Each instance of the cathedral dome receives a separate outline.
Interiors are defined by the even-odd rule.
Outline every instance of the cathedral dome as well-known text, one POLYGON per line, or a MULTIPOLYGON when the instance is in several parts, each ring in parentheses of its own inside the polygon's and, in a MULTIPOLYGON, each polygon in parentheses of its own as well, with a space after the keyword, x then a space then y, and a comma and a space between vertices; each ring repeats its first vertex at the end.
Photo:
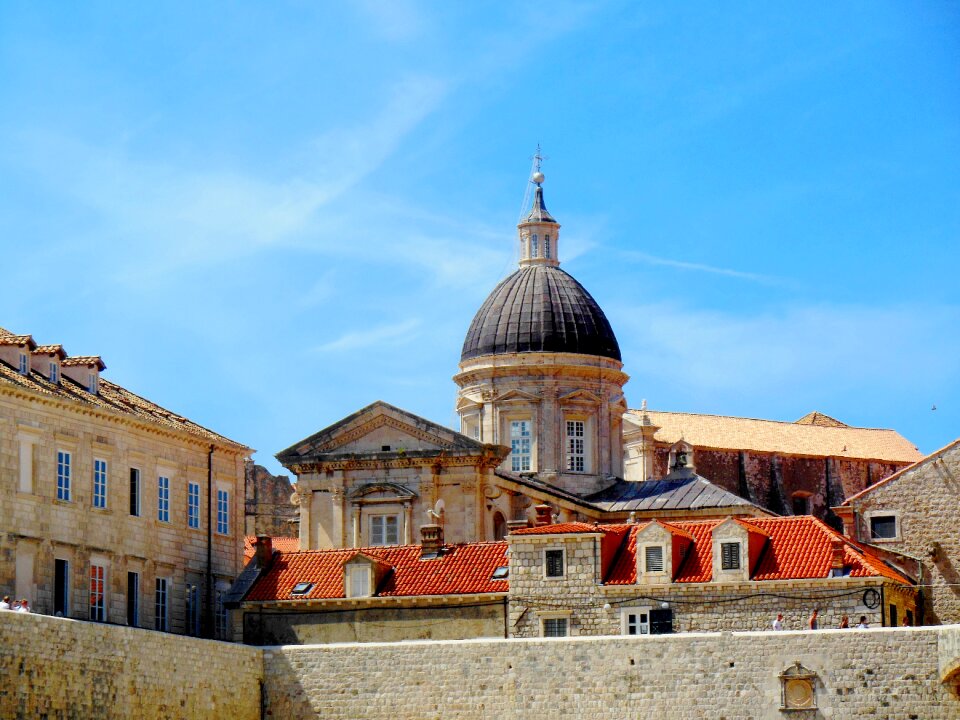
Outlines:
POLYGON ((549 264, 525 265, 499 283, 480 308, 470 325, 462 350, 461 361, 484 355, 529 352, 549 352, 585 354, 621 360, 620 349, 610 324, 599 305, 580 283, 560 268, 549 264))

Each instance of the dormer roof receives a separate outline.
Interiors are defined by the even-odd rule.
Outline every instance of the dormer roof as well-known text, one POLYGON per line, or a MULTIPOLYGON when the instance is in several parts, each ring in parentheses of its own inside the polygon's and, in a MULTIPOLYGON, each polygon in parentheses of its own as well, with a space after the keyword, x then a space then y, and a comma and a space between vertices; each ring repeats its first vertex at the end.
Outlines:
POLYGON ((102 360, 100 356, 71 356, 62 361, 63 367, 96 367, 97 371, 102 371, 106 369, 106 365, 102 360))

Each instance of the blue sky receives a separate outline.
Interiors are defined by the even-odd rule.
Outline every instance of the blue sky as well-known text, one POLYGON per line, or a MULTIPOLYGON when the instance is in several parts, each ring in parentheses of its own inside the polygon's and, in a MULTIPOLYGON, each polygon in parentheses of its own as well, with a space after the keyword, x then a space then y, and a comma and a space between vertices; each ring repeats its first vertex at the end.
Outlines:
POLYGON ((561 260, 605 308, 623 349, 630 407, 646 398, 652 408, 793 420, 814 408, 857 426, 894 427, 928 453, 960 435, 960 8, 954 3, 679 3, 422 3, 392 0, 348 3, 4 3, 0 8, 0 237, 5 290, 0 325, 78 354, 102 354, 106 377, 257 449, 257 461, 277 470, 272 454, 378 398, 452 426, 457 360, 468 323, 490 289, 516 265, 515 228, 536 143, 544 147, 547 205, 562 224, 561 260))

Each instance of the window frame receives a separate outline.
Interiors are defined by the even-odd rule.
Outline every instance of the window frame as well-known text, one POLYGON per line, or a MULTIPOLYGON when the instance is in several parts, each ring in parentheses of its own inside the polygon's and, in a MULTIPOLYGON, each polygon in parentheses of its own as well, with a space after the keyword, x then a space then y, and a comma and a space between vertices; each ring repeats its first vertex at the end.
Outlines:
POLYGON ((129 515, 132 517, 142 517, 142 512, 141 502, 142 494, 142 473, 139 467, 129 467, 129 515))
POLYGON ((667 574, 667 561, 666 563, 667 552, 665 546, 661 543, 646 543, 642 545, 643 565, 643 575, 662 576, 667 574), (649 561, 648 550, 657 549, 660 554, 660 569, 658 570, 649 568, 649 561))
POLYGON ((72 502, 71 497, 72 463, 72 452, 68 450, 57 449, 57 500, 63 502, 72 502))
POLYGON ((555 638, 572 637, 572 632, 571 613, 568 611, 558 611, 556 612, 545 612, 539 614, 539 622, 540 636, 544 638, 555 638), (563 630, 562 634, 547 633, 548 623, 562 624, 563 630))
POLYGON ((641 636, 650 634, 650 613, 652 608, 649 606, 630 606, 621 608, 621 634, 628 636, 641 636), (637 616, 636 626, 639 631, 633 633, 629 632, 631 623, 630 622, 630 616, 637 616), (640 620, 641 615, 645 616, 646 620, 640 620), (645 632, 641 628, 646 628, 645 632))
POLYGON ((133 627, 139 627, 140 623, 140 594, 141 576, 139 571, 127 571, 127 596, 126 600, 127 622, 128 626, 133 627))
POLYGON ((71 563, 68 558, 54 557, 54 574, 53 613, 55 617, 57 612, 61 612, 63 617, 69 617, 70 609, 70 583, 71 575, 70 571, 71 563), (58 597, 58 586, 62 584, 62 599, 58 597), (62 607, 58 608, 58 602, 62 602, 62 607))
POLYGON ((159 473, 157 481, 157 498, 158 502, 157 509, 157 521, 166 523, 170 523, 170 477, 159 473))
POLYGON ((565 422, 565 428, 564 441, 566 472, 579 473, 589 473, 587 446, 588 434, 588 419, 578 417, 566 417, 565 422))
POLYGON ((349 597, 354 598, 359 598, 372 597, 373 593, 373 587, 372 571, 370 566, 364 563, 350 565, 347 569, 347 573, 349 585, 349 597), (357 578, 363 578, 361 582, 357 582, 357 578))
POLYGON ((530 417, 507 418, 510 447, 510 464, 512 472, 531 472, 533 467, 533 423, 530 417), (515 434, 515 426, 522 426, 525 422, 527 430, 525 436, 521 428, 519 432, 515 434))
POLYGON ((49 361, 49 381, 53 384, 60 384, 60 366, 58 362, 54 361, 49 361))
POLYGON ((369 513, 367 517, 368 542, 371 547, 382 547, 400 544, 401 530, 401 518, 399 513, 369 513), (391 518, 394 522, 395 526, 395 542, 389 542, 388 523, 391 518), (381 541, 376 541, 375 536, 378 531, 381 537, 381 541), (379 531, 374 528, 379 524, 380 526, 379 531))
POLYGON ((220 535, 229 535, 230 520, 229 505, 229 490, 218 487, 216 498, 217 505, 216 510, 216 533, 220 535))
POLYGON ((720 548, 720 570, 726 572, 735 572, 743 569, 743 559, 742 561, 743 552, 742 543, 736 540, 725 540, 719 542, 720 548), (728 565, 728 558, 724 553, 729 549, 735 553, 736 565, 728 565))
POLYGON ((169 601, 170 579, 166 577, 159 576, 155 578, 154 615, 154 628, 156 631, 169 632, 169 601))
POLYGON ((880 543, 897 542, 902 540, 902 529, 901 525, 900 512, 896 510, 879 509, 868 511, 864 516, 868 538, 868 542, 875 543, 880 543), (887 537, 878 536, 874 534, 874 520, 883 518, 886 519, 892 519, 894 524, 894 535, 887 537))
POLYGON ((100 458, 94 458, 93 471, 93 482, 92 507, 96 509, 105 510, 108 508, 107 496, 108 490, 108 474, 109 464, 107 460, 100 458))
POLYGON ((200 637, 201 633, 201 627, 200 623, 201 615, 201 602, 200 589, 198 584, 187 583, 185 586, 185 593, 184 597, 185 603, 185 616, 184 620, 185 626, 184 630, 186 635, 192 637, 200 637))
POLYGON ((107 567, 103 562, 91 561, 89 575, 89 597, 88 601, 89 615, 89 620, 93 622, 106 622, 107 612, 106 595, 107 587, 107 567))
POLYGON ((200 529, 200 484, 196 482, 188 481, 187 512, 187 526, 191 529, 200 529))
POLYGON ((542 552, 543 568, 543 578, 550 580, 556 580, 566 578, 566 555, 565 548, 549 547, 551 548, 544 548, 542 552), (555 553, 559 553, 559 558, 560 564, 559 568, 560 572, 557 574, 551 574, 551 557, 556 557, 555 553))
POLYGON ((18 370, 19 374, 26 376, 30 374, 30 358, 28 354, 20 351, 19 355, 18 366, 18 370))

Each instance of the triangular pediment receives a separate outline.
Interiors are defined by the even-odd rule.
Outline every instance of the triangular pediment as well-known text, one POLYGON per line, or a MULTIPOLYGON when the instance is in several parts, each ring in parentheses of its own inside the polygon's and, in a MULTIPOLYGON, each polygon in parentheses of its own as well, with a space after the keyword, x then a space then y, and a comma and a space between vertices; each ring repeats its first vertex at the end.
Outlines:
POLYGON ((584 389, 578 389, 559 397, 558 401, 562 403, 581 402, 585 402, 593 404, 598 404, 601 402, 601 398, 589 391, 584 389))
POLYGON ((359 453, 397 453, 472 449, 483 448, 482 444, 455 431, 383 402, 378 401, 307 438, 277 455, 281 462, 296 462, 306 457, 329 454, 359 453))
POLYGON ((541 398, 539 396, 517 389, 512 389, 497 396, 494 400, 495 403, 514 402, 540 402, 541 398))

